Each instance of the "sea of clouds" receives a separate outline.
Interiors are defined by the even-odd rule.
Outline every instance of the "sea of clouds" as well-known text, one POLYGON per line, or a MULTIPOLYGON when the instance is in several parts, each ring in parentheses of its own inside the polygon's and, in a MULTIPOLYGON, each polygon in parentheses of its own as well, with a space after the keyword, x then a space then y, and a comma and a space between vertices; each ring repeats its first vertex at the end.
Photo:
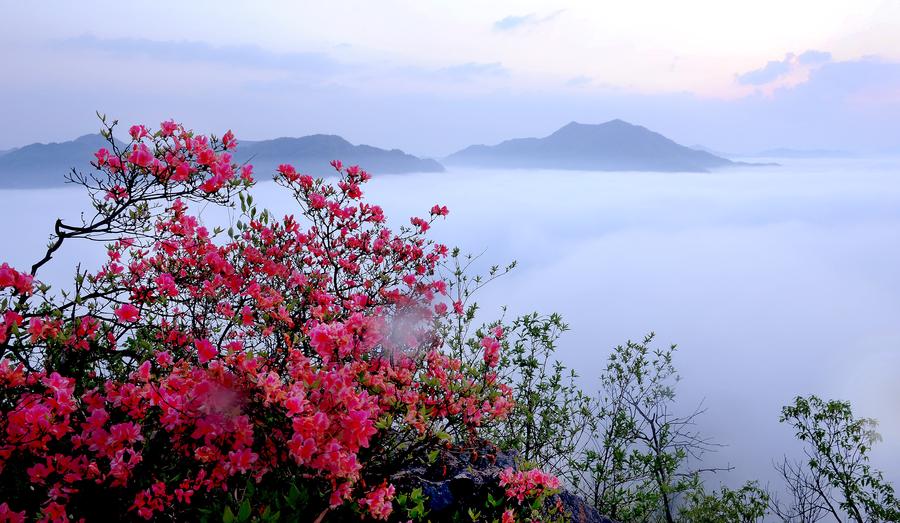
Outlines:
MULTIPOLYGON (((448 220, 435 224, 432 236, 444 243, 481 255, 480 268, 517 260, 519 267, 480 292, 484 320, 494 319, 507 304, 507 316, 533 311, 561 313, 572 329, 561 338, 559 358, 579 371, 585 388, 593 390, 611 347, 655 330, 659 344, 678 343, 676 364, 680 372, 678 407, 686 413, 702 402, 706 410, 698 428, 725 447, 707 456, 707 465, 733 465, 736 469, 719 477, 730 484, 753 477, 777 487, 771 462, 797 450, 789 428, 778 423, 779 408, 800 393, 851 400, 858 415, 878 418, 884 441, 875 448, 874 461, 895 481, 900 480, 900 378, 900 159, 879 158, 843 160, 790 160, 778 167, 742 167, 710 173, 669 173, 461 170, 430 174, 377 176, 367 187, 367 199, 384 207, 393 226, 408 222, 409 215, 424 216, 434 202, 450 207, 448 220)), ((76 218, 87 202, 79 188, 32 191, 0 191, 0 259, 22 267, 39 258, 56 217, 76 218)), ((76 261, 95 268, 104 257, 99 244, 68 245, 48 267, 44 280, 66 282, 76 261)), ((296 213, 284 190, 264 181, 253 190, 257 201, 277 214, 296 213)), ((208 224, 226 224, 237 217, 208 207, 201 214, 208 224)))

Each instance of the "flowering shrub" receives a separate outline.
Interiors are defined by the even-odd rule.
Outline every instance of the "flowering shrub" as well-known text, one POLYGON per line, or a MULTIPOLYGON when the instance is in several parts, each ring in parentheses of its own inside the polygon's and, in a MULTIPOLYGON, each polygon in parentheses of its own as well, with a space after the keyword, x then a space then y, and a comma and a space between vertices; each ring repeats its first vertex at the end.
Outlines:
POLYGON ((555 494, 560 489, 560 482, 556 477, 536 469, 517 471, 511 468, 506 468, 500 475, 500 486, 505 489, 505 508, 500 518, 503 523, 518 521, 543 521, 545 513, 559 516, 556 520, 561 520, 564 514, 558 500, 555 507, 548 511, 545 506, 550 495, 555 494))
MULTIPOLYGON (((253 167, 233 163, 229 152, 238 144, 230 131, 220 139, 196 135, 175 122, 163 122, 157 131, 134 125, 124 147, 112 138, 115 121, 103 130, 111 146, 97 151, 94 175, 73 173, 69 179, 88 188, 94 214, 76 226, 56 221, 54 239, 44 257, 29 269, 0 266, 0 519, 55 521, 134 518, 276 520, 289 514, 390 519, 397 494, 391 476, 407 464, 421 462, 431 449, 447 449, 476 437, 482 423, 503 417, 512 409, 511 391, 494 373, 503 334, 500 329, 481 339, 482 365, 472 366, 444 352, 440 324, 463 310, 447 296, 447 284, 436 271, 448 250, 424 237, 434 220, 447 215, 447 207, 433 206, 429 218, 414 218, 396 233, 386 227, 382 209, 364 201, 361 187, 370 177, 364 170, 335 161, 336 184, 301 174, 288 164, 279 167, 276 182, 295 196, 299 214, 276 219, 252 203, 253 167), (55 295, 36 278, 39 269, 72 238, 108 242, 108 259, 96 272, 77 272, 74 287, 55 295), (189 211, 190 202, 229 205, 239 202, 243 216, 231 231, 209 231, 189 211)), ((516 507, 557 487, 556 479, 532 471, 503 477, 516 507)))
POLYGON ((538 469, 533 469, 525 471, 516 471, 511 468, 507 468, 502 473, 500 479, 500 485, 504 487, 507 498, 515 499, 518 503, 522 503, 526 498, 532 498, 544 495, 559 488, 559 482, 557 478, 551 475, 545 473, 538 469))

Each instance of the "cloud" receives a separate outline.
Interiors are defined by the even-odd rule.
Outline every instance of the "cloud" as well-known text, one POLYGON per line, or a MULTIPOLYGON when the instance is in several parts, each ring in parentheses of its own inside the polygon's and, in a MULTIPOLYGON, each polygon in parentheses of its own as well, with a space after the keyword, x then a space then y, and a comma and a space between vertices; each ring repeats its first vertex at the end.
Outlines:
POLYGON ((485 63, 471 62, 462 64, 446 67, 437 72, 447 75, 456 79, 467 79, 476 76, 505 76, 510 72, 498 62, 485 63))
POLYGON ((792 70, 792 63, 795 57, 792 53, 788 53, 782 61, 769 61, 764 67, 741 74, 737 75, 737 83, 744 85, 763 85, 771 82, 786 74, 792 70))
MULTIPOLYGON (((311 87, 318 85, 352 84, 359 81, 370 81, 374 78, 386 78, 411 85, 420 82, 465 81, 477 78, 507 76, 510 72, 499 62, 469 62, 437 68, 398 65, 387 61, 355 62, 342 62, 325 53, 309 52, 275 52, 251 45, 215 46, 201 41, 168 41, 139 38, 102 38, 89 34, 54 41, 54 47, 100 53, 124 59, 142 57, 173 63, 201 63, 225 66, 229 71, 235 67, 288 72, 289 76, 280 78, 253 78, 247 80, 246 85, 263 86, 270 90, 275 87, 311 87)), ((338 51, 350 48, 349 44, 339 44, 333 48, 338 51)))
POLYGON ((564 10, 558 10, 548 15, 541 17, 534 13, 517 16, 514 15, 508 16, 494 23, 494 30, 499 31, 510 31, 529 26, 536 26, 551 21, 564 12, 564 10))
POLYGON ((887 107, 891 106, 896 107, 900 101, 900 63, 881 60, 872 56, 863 59, 828 63, 810 72, 808 81, 789 89, 778 89, 775 96, 788 100, 797 105, 814 103, 824 105, 838 102, 849 103, 857 107, 864 105, 887 107), (885 100, 878 97, 892 93, 894 100, 885 100))
POLYGON ((768 84, 788 74, 801 67, 815 67, 831 62, 832 58, 831 53, 817 50, 808 50, 798 55, 791 53, 787 53, 783 59, 779 61, 769 61, 764 67, 736 75, 737 82, 742 85, 751 85, 758 86, 768 84))
POLYGON ((818 65, 830 62, 832 59, 832 53, 814 50, 808 50, 797 57, 798 63, 802 65, 818 65))
POLYGON ((141 38, 102 38, 89 34, 81 36, 57 40, 56 45, 61 48, 89 50, 126 57, 142 56, 165 61, 218 63, 232 66, 266 69, 279 69, 312 73, 337 73, 347 67, 322 53, 299 52, 283 53, 273 52, 251 45, 214 46, 204 42, 194 41, 166 41, 141 38))
POLYGON ((570 79, 566 81, 566 85, 570 87, 580 87, 589 85, 592 83, 592 79, 589 76, 580 75, 570 79))

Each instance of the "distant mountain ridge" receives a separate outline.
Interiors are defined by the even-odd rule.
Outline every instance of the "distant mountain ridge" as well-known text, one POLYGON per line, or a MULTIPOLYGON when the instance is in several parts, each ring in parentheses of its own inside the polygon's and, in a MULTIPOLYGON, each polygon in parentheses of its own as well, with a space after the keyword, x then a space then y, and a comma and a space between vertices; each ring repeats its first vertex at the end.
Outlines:
MULTIPOLYGON (((358 164, 372 174, 393 174, 419 172, 442 172, 445 168, 435 160, 418 158, 397 149, 387 150, 365 145, 354 145, 339 136, 319 134, 297 138, 281 138, 270 140, 239 142, 237 149, 233 152, 234 160, 239 163, 249 160, 253 164, 257 180, 269 179, 280 163, 291 163, 301 172, 318 175, 334 174, 329 164, 333 160, 340 160, 346 165, 358 164)), ((73 168, 87 172, 94 169, 90 164, 96 151, 102 147, 108 147, 108 143, 100 134, 88 134, 67 142, 37 143, 0 153, 0 188, 40 188, 63 186, 66 174, 73 168)))
POLYGON ((81 170, 92 169, 90 163, 94 158, 94 154, 100 147, 108 147, 108 142, 99 134, 88 134, 66 142, 37 143, 6 151, 0 157, 0 188, 24 188, 61 186, 64 182, 64 176, 74 168, 81 170))
POLYGON ((446 165, 463 165, 496 168, 534 168, 612 171, 667 171, 704 172, 714 168, 737 165, 733 162, 707 152, 688 148, 644 127, 616 119, 600 124, 586 124, 572 122, 543 138, 523 138, 508 140, 494 146, 473 145, 451 155, 443 160, 446 165))
POLYGON ((290 163, 299 171, 315 175, 331 174, 333 171, 329 164, 333 160, 340 160, 346 165, 357 164, 371 173, 382 174, 398 174, 420 172, 444 172, 444 166, 434 160, 420 158, 406 153, 398 149, 387 150, 367 145, 355 145, 337 135, 316 134, 297 138, 285 137, 260 141, 241 141, 234 152, 235 161, 241 163, 248 161, 253 164, 255 173, 273 173, 279 164, 290 163))
POLYGON ((728 152, 724 152, 719 150, 713 149, 700 144, 695 144, 690 146, 690 148, 696 150, 706 152, 713 155, 728 159, 732 159, 732 158, 740 155, 728 152))
POLYGON ((813 158, 852 158, 856 156, 855 154, 847 151, 824 149, 802 149, 780 148, 775 148, 758 152, 748 156, 757 157, 780 158, 794 158, 798 159, 813 158))

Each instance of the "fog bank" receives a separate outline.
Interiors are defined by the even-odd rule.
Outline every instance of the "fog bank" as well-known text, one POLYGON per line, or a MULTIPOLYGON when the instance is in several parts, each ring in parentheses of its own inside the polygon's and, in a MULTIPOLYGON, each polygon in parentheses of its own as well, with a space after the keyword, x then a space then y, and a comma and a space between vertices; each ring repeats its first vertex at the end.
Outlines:
MULTIPOLYGON (((435 239, 483 256, 484 266, 518 260, 518 269, 484 289, 479 299, 488 321, 506 304, 512 314, 532 311, 561 313, 572 328, 561 340, 560 358, 580 372, 585 387, 593 389, 611 347, 655 330, 658 343, 678 343, 677 365, 681 375, 679 406, 689 410, 703 399, 708 409, 699 428, 727 446, 708 458, 712 464, 738 467, 722 479, 774 478, 770 462, 794 448, 789 429, 777 423, 780 407, 800 393, 851 400, 858 415, 878 418, 884 441, 875 447, 874 462, 896 482, 900 477, 900 416, 895 403, 900 394, 900 270, 900 161, 892 159, 788 161, 781 167, 738 168, 705 174, 454 170, 436 174, 376 176, 367 190, 368 201, 381 204, 395 227, 439 202, 451 208, 450 217, 434 226, 435 239)), ((23 266, 38 258, 56 216, 76 217, 86 202, 78 189, 2 192, 0 259, 23 266)), ((103 256, 98 246, 72 245, 47 267, 49 280, 66 281, 76 259, 93 268, 103 256)), ((279 214, 294 212, 284 192, 266 181, 253 190, 257 201, 279 214)), ((202 215, 210 224, 224 220, 224 215, 207 208, 202 215)))

